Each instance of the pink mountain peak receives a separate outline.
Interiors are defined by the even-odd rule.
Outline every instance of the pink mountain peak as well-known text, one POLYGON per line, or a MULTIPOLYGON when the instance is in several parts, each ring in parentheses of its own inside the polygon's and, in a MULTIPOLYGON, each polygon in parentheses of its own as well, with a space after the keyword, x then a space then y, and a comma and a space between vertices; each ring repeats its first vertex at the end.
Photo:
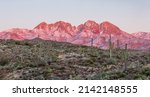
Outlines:
POLYGON ((120 35, 121 33, 121 32, 120 28, 113 24, 107 21, 104 22, 100 24, 100 29, 105 33, 109 34, 113 34, 120 35))
POLYGON ((90 31, 96 34, 97 33, 99 33, 100 29, 99 28, 99 24, 94 21, 90 20, 86 21, 85 23, 78 26, 78 30, 80 31, 89 32, 90 31))
POLYGON ((65 32, 68 33, 75 32, 73 31, 77 28, 76 27, 71 25, 70 23, 62 21, 59 21, 53 24, 54 29, 55 28, 57 28, 57 31, 61 32, 65 32))
POLYGON ((48 24, 45 22, 43 22, 41 23, 34 28, 35 29, 41 29, 46 30, 46 27, 48 27, 48 24))
POLYGON ((69 32, 75 29, 76 27, 71 25, 70 23, 62 21, 59 21, 54 23, 48 24, 45 22, 40 23, 39 25, 34 28, 35 29, 44 30, 45 31, 49 31, 55 29, 60 32, 62 31, 69 32))
POLYGON ((130 34, 120 30, 120 28, 113 24, 107 21, 103 22, 104 23, 99 24, 94 21, 90 20, 89 20, 82 24, 77 27, 73 26, 69 23, 68 22, 60 21, 54 23, 48 24, 45 22, 43 22, 38 25, 32 30, 17 28, 10 29, 2 32, 0 32, 0 39, 5 39, 5 40, 9 39, 18 40, 31 40, 37 38, 39 38, 45 40, 50 40, 62 42, 68 42, 76 44, 89 45, 90 45, 90 39, 93 38, 93 46, 104 48, 108 48, 108 42, 110 33, 112 36, 112 40, 115 44, 113 45, 116 45, 117 42, 115 41, 119 40, 120 45, 121 43, 120 47, 123 48, 125 43, 127 43, 129 48, 132 49, 149 49, 150 47, 150 34, 148 33, 140 33, 130 34))
POLYGON ((70 24, 70 23, 63 21, 59 21, 55 23, 53 24, 70 24))
POLYGON ((70 23, 62 21, 59 21, 53 24, 56 26, 65 27, 69 27, 67 26, 72 27, 72 25, 70 23))
POLYGON ((97 25, 99 24, 94 21, 90 20, 89 20, 85 22, 84 25, 89 27, 92 26, 97 25))

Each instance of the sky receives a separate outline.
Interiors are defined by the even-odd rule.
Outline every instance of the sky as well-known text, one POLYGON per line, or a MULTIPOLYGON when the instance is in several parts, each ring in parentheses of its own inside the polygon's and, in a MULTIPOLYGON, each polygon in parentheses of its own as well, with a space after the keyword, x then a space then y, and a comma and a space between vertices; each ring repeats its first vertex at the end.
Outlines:
POLYGON ((108 21, 116 25, 122 29, 122 30, 130 33, 142 31, 146 32, 150 32, 150 0, 0 0, 0 31, 1 31, 12 28, 23 28, 32 29, 40 23, 42 22, 53 23, 60 20, 65 21, 77 26, 78 25, 87 21, 88 20, 93 20, 97 22, 98 23, 100 23, 104 21, 108 21))

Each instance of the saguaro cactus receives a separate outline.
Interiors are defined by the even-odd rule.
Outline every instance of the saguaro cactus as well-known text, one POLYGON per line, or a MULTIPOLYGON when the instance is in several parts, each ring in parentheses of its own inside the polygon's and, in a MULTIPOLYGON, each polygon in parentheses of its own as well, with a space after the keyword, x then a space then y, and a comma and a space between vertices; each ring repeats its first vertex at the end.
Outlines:
POLYGON ((118 39, 117 42, 117 49, 120 49, 120 44, 118 39))
POLYGON ((111 35, 110 34, 109 43, 109 53, 111 59, 112 57, 112 50, 113 48, 111 35))
POLYGON ((93 46, 93 43, 94 39, 92 37, 91 39, 91 46, 93 46))
POLYGON ((124 60, 125 66, 124 71, 128 70, 127 69, 127 66, 128 54, 127 50, 128 46, 129 45, 125 44, 125 49, 124 56, 124 60))

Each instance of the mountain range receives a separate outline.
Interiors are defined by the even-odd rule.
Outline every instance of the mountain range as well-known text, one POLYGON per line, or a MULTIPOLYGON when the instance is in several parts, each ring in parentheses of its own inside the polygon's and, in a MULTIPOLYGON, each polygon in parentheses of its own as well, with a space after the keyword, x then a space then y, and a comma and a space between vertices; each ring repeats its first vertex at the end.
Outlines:
POLYGON ((113 24, 107 21, 100 23, 101 24, 94 22, 96 21, 89 20, 83 24, 81 24, 78 26, 74 26, 69 23, 63 21, 59 21, 55 23, 49 24, 45 22, 43 22, 41 23, 31 30, 27 29, 14 28, 0 32, 0 39, 5 40, 11 40, 9 39, 21 41, 24 40, 31 40, 37 38, 39 38, 45 40, 51 40, 61 42, 67 42, 75 44, 79 44, 83 45, 99 47, 99 48, 106 49, 109 47, 109 42, 110 36, 114 47, 118 48, 124 48, 125 46, 125 44, 127 44, 129 49, 143 50, 147 50, 150 49, 150 33, 146 32, 128 33, 120 29, 120 28, 113 24))

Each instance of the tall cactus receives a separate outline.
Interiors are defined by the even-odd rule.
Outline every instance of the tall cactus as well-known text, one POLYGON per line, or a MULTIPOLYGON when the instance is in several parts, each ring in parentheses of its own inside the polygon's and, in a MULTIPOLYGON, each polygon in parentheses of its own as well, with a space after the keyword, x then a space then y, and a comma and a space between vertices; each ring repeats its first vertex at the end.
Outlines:
POLYGON ((118 39, 117 42, 117 49, 120 49, 120 43, 118 39))
POLYGON ((94 39, 92 37, 91 39, 91 46, 93 46, 93 43, 94 39))
POLYGON ((112 50, 113 48, 111 35, 110 34, 109 43, 109 53, 111 59, 112 57, 112 50))
POLYGON ((129 45, 125 44, 125 49, 124 56, 124 60, 125 66, 124 71, 128 70, 127 69, 127 66, 128 54, 127 50, 128 46, 129 45))

